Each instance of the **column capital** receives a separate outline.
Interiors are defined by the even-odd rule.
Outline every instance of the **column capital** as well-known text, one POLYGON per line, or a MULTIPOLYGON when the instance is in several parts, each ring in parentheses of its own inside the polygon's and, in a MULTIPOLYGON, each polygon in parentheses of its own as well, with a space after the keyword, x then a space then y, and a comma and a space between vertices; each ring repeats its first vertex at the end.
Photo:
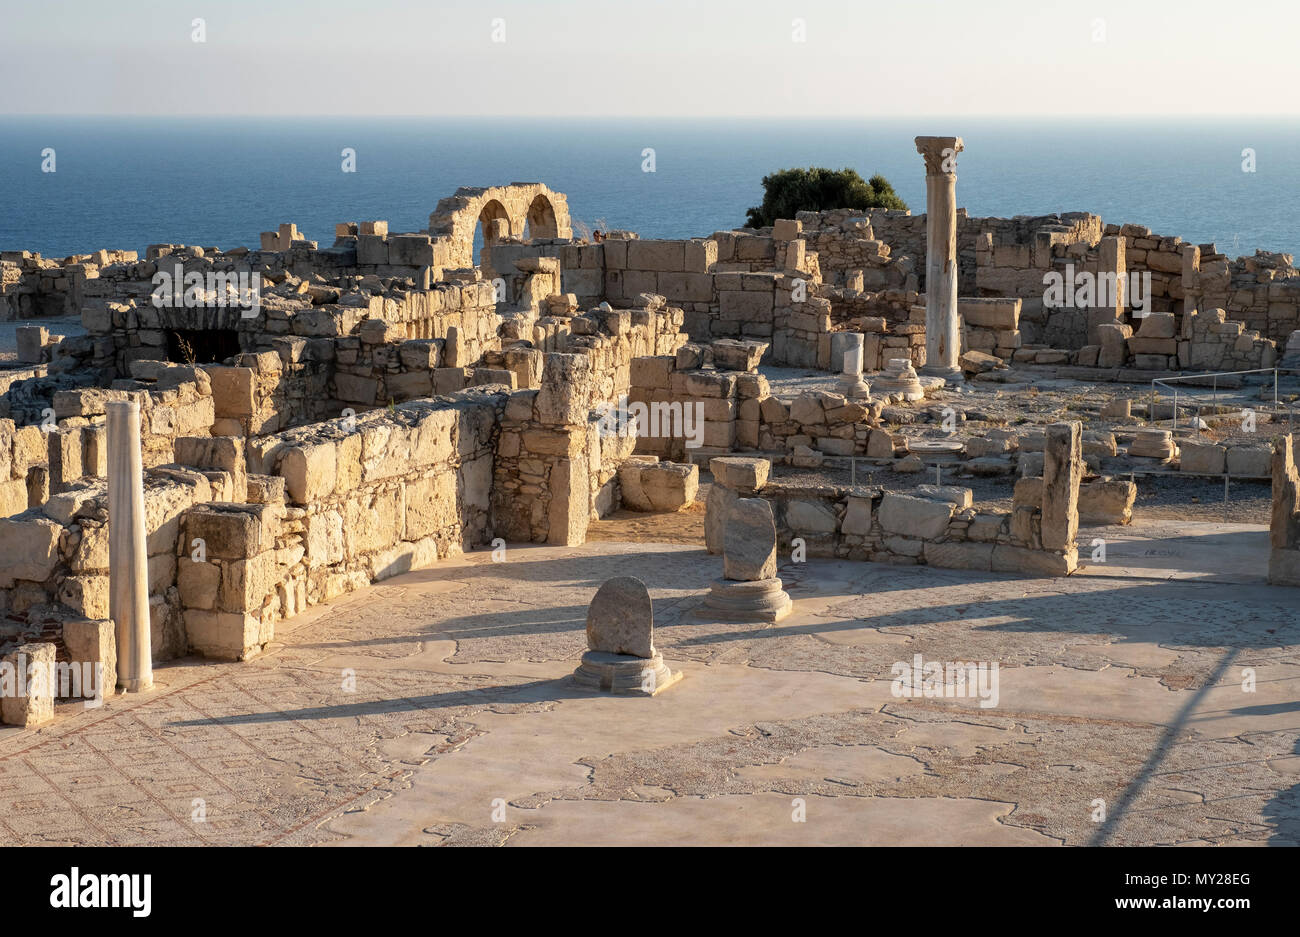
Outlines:
POLYGON ((955 174, 956 154, 964 150, 964 143, 961 137, 939 136, 919 136, 914 139, 917 150, 923 157, 926 165, 927 175, 955 174))

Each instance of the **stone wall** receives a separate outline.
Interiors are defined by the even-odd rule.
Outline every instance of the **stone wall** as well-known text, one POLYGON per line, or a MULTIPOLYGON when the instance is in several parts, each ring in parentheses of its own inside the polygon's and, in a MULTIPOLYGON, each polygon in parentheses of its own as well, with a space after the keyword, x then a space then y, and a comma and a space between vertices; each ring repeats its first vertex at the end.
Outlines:
MULTIPOLYGON (((107 480, 88 478, 49 498, 44 505, 0 520, 0 609, 19 630, 60 637, 65 622, 109 619, 107 480)), ((185 654, 188 648, 176 583, 178 558, 187 551, 180 535, 183 515, 192 507, 213 500, 213 485, 204 473, 176 465, 155 467, 145 472, 145 517, 152 638, 155 659, 164 660, 185 654)))
MULTIPOLYGON (((951 486, 922 486, 905 493, 866 487, 787 485, 761 480, 742 489, 728 483, 729 473, 717 470, 707 504, 706 531, 719 529, 722 517, 736 498, 757 496, 771 502, 781 548, 792 549, 794 539, 802 540, 807 555, 980 570, 1067 575, 1077 567, 1078 496, 1083 467, 1078 422, 1049 426, 1044 478, 1020 480, 1011 512, 980 512, 973 506, 970 489, 951 486)), ((716 553, 722 549, 715 535, 707 549, 716 553)))

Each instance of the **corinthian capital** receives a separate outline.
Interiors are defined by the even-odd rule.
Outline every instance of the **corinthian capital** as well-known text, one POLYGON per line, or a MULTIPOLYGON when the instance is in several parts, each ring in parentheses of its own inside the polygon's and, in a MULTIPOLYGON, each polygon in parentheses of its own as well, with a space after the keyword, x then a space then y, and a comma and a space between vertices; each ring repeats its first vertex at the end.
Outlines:
POLYGON ((917 136, 915 140, 917 151, 923 156, 926 166, 927 175, 955 174, 956 162, 956 154, 964 150, 964 143, 960 137, 935 136, 917 136))

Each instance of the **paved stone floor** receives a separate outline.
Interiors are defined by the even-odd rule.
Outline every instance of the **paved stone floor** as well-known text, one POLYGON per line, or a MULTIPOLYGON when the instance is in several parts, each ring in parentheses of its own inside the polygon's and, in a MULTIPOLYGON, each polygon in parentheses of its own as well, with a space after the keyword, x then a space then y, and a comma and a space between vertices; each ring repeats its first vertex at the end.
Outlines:
POLYGON ((1159 534, 1111 531, 1109 565, 1065 580, 818 560, 782 568, 796 612, 775 626, 719 625, 689 616, 721 562, 689 544, 593 542, 578 548, 512 547, 499 565, 485 551, 387 581, 286 623, 264 657, 237 665, 188 660, 159 668, 153 693, 114 698, 95 711, 69 704, 41 731, 0 730, 0 843, 287 844, 1296 844, 1300 830, 1300 592, 1263 586, 1247 560, 1213 572, 1225 539, 1265 534, 1184 526, 1159 534), (584 608, 601 582, 617 574, 642 577, 655 599, 656 644, 686 679, 654 699, 603 696, 578 690, 566 680, 585 644, 584 608), (890 666, 922 659, 999 663, 997 706, 985 708, 974 698, 897 698, 890 666), (1242 690, 1246 669, 1254 671, 1255 692, 1242 690))

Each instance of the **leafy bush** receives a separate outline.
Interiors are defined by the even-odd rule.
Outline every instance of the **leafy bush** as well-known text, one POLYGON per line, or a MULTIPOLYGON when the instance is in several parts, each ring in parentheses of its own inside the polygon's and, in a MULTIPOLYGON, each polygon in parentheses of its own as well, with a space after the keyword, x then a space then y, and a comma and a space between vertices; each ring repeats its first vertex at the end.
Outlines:
POLYGON ((746 225, 754 228, 770 226, 779 218, 793 219, 798 211, 817 211, 842 208, 857 209, 873 208, 907 210, 907 205, 895 192, 889 182, 880 173, 865 181, 854 169, 831 170, 820 166, 806 169, 785 169, 765 176, 762 181, 765 192, 762 204, 748 210, 746 225))

